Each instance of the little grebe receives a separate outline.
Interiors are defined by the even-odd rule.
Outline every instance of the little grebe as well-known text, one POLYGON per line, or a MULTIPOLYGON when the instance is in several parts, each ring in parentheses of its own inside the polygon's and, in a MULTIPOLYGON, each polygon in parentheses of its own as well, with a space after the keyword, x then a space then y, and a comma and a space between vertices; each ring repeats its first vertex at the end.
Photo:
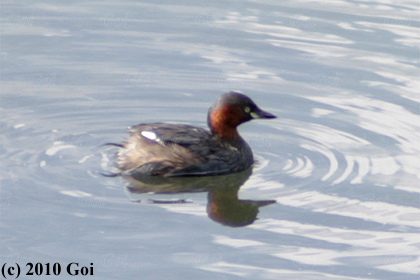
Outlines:
POLYGON ((227 174, 243 171, 251 166, 254 162, 253 155, 250 147, 237 132, 237 126, 252 119, 263 118, 277 118, 273 114, 263 111, 247 96, 236 92, 230 92, 220 96, 208 111, 208 124, 210 131, 197 127, 181 124, 151 123, 140 124, 129 128, 130 137, 122 144, 111 144, 122 148, 117 154, 117 166, 120 171, 118 175, 139 176, 161 176, 165 177, 186 176, 205 176, 227 174))

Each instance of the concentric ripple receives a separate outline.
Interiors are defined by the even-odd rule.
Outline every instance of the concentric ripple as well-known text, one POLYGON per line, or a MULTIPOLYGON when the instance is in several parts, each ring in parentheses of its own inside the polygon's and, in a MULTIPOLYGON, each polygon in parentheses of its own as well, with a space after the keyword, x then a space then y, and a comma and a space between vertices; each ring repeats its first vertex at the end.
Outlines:
POLYGON ((382 101, 361 99, 369 104, 367 108, 353 107, 358 102, 353 99, 345 103, 341 97, 338 101, 333 98, 321 100, 328 102, 329 109, 328 114, 319 116, 319 110, 314 108, 311 121, 303 121, 295 119, 282 119, 277 121, 274 126, 279 133, 266 136, 274 138, 269 142, 277 144, 269 149, 273 151, 262 153, 257 161, 264 162, 264 168, 260 171, 267 175, 277 174, 294 178, 306 178, 306 183, 316 183, 324 185, 353 184, 361 184, 375 177, 389 178, 393 176, 394 183, 403 184, 420 177, 419 166, 419 146, 415 144, 420 142, 419 134, 413 132, 413 126, 420 128, 418 124, 414 125, 410 112, 382 101), (373 107, 382 107, 375 119, 385 119, 388 114, 401 116, 386 124, 373 126, 371 121, 368 126, 366 119, 372 117, 370 113, 373 107), (344 109, 346 115, 355 120, 353 124, 342 124, 334 118, 335 112, 331 110, 331 105, 337 101, 338 106, 336 108, 337 112, 344 109), (270 166, 269 161, 277 161, 276 166, 270 166), (384 110, 389 107, 390 111, 384 110))

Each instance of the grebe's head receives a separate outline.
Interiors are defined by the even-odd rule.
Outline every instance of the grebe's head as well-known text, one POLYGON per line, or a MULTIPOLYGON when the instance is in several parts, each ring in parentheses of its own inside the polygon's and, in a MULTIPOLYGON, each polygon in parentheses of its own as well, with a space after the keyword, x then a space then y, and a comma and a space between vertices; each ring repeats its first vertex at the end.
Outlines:
POLYGON ((210 108, 208 114, 208 124, 213 134, 228 139, 235 139, 238 135, 236 129, 236 127, 242 123, 253 119, 264 118, 268 119, 271 118, 276 118, 276 116, 260 109, 249 97, 243 94, 235 92, 231 92, 222 94, 210 108))

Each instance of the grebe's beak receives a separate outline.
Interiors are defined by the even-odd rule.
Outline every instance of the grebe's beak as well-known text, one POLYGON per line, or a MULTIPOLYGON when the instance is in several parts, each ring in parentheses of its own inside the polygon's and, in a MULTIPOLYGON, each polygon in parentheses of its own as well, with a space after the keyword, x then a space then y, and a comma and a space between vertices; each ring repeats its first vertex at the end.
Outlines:
POLYGON ((268 112, 262 110, 258 108, 256 110, 250 113, 251 117, 255 119, 262 118, 269 119, 273 118, 277 118, 278 117, 268 112))

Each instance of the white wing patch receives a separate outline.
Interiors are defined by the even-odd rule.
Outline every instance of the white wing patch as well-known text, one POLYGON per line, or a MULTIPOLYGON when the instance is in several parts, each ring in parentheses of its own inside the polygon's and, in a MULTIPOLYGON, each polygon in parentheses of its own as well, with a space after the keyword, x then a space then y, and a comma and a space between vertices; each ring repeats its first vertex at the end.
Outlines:
POLYGON ((143 131, 142 130, 141 135, 144 137, 148 139, 153 141, 157 141, 157 136, 154 132, 150 131, 143 131))
POLYGON ((141 135, 146 138, 159 144, 163 146, 165 146, 165 144, 159 136, 155 132, 151 131, 148 131, 146 130, 141 132, 141 135))

